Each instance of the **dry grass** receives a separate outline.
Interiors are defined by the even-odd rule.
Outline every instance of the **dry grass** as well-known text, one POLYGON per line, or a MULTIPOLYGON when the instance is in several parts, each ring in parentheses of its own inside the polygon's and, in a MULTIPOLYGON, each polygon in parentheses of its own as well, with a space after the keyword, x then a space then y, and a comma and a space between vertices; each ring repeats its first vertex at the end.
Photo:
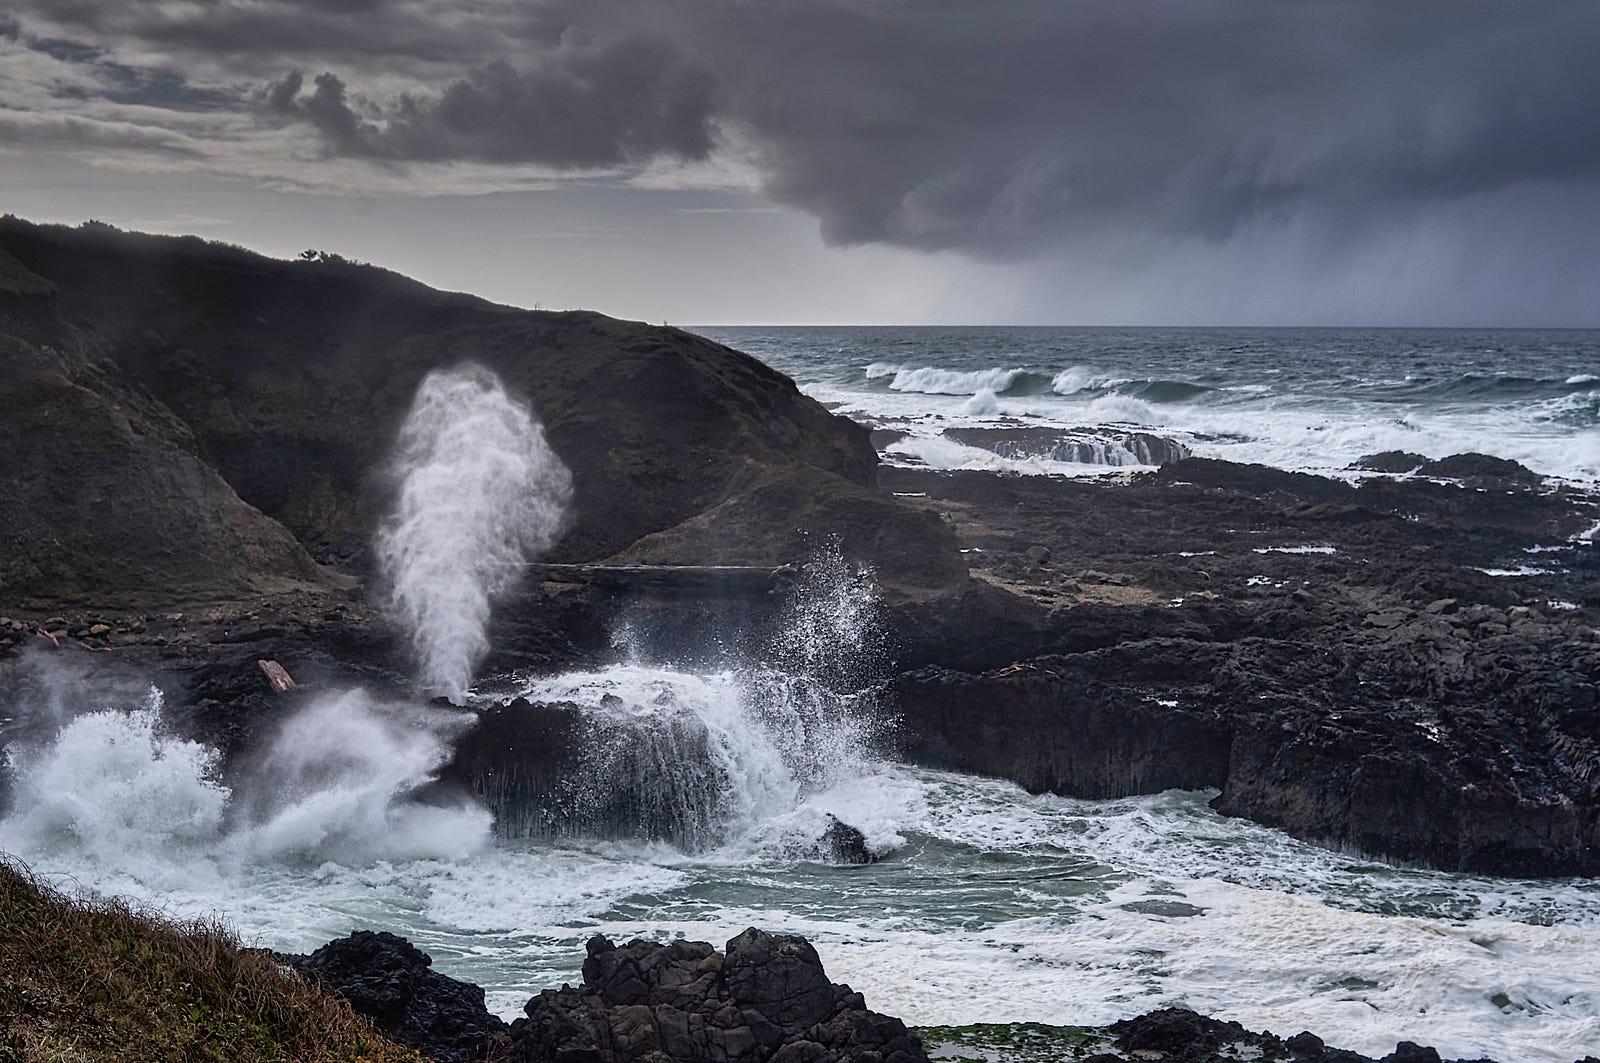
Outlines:
POLYGON ((265 952, 243 948, 223 926, 212 922, 177 923, 113 900, 67 897, 21 867, 0 859, 0 1060, 33 1063, 212 1061, 219 1063, 347 1063, 422 1063, 419 1056, 380 1037, 340 999, 286 970, 265 952))

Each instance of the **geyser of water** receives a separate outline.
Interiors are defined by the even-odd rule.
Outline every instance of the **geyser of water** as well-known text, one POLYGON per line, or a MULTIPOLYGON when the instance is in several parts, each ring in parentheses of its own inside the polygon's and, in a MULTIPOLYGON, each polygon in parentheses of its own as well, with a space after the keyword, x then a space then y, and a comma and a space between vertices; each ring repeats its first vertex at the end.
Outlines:
POLYGON ((399 482, 394 511, 378 531, 378 559, 389 582, 394 612, 407 628, 418 662, 422 687, 457 700, 470 684, 475 668, 489 650, 487 627, 494 601, 518 581, 525 560, 548 548, 559 534, 571 495, 571 474, 547 444, 542 428, 527 404, 510 396, 495 373, 471 363, 430 372, 421 382, 398 438, 394 468, 399 482))

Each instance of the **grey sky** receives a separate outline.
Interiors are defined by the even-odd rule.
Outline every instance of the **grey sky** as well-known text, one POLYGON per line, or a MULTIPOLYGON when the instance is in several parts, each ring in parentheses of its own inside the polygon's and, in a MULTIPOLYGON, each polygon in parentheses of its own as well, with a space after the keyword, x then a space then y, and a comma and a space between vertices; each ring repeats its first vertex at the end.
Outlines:
POLYGON ((286 255, 312 245, 383 263, 431 282, 525 305, 578 306, 673 322, 804 321, 1600 324, 1600 2, 1592 0, 583 0, 206 0, 14 0, 0 21, 0 208, 30 217, 195 232, 286 255))

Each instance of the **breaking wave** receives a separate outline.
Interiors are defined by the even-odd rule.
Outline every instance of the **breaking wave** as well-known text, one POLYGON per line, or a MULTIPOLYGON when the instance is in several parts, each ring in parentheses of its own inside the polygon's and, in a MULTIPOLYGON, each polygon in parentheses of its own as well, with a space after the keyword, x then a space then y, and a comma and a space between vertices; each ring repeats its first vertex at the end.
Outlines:
POLYGON ((884 363, 874 363, 865 370, 868 381, 887 379, 889 390, 934 395, 976 395, 984 391, 997 395, 1042 395, 1050 389, 1052 378, 1048 373, 1022 368, 994 368, 974 370, 954 370, 931 367, 911 368, 884 363))
POLYGON ((172 734, 164 722, 162 691, 152 686, 139 705, 97 708, 71 715, 33 742, 7 751, 14 780, 9 813, 0 822, 0 848, 27 857, 61 857, 69 867, 88 866, 148 882, 164 882, 198 865, 333 861, 360 866, 378 860, 464 857, 490 842, 489 816, 483 809, 458 802, 429 803, 418 796, 448 757, 451 737, 471 720, 462 714, 386 703, 358 690, 317 697, 285 720, 250 770, 225 781, 217 750, 172 734))
POLYGON ((508 704, 525 698, 527 712, 544 712, 551 705, 576 707, 582 715, 579 760, 551 793, 492 798, 503 834, 627 838, 666 842, 688 852, 704 851, 765 830, 805 805, 807 797, 877 765, 881 722, 864 690, 883 664, 877 593, 868 572, 848 564, 834 545, 815 556, 790 594, 774 636, 752 662, 713 671, 694 672, 638 660, 593 671, 527 678, 500 697, 508 704))

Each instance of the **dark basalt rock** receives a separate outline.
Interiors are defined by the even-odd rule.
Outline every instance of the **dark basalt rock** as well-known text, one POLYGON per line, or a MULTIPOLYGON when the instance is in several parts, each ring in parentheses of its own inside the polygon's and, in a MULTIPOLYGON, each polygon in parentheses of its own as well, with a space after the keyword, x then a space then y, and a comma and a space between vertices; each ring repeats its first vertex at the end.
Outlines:
MULTIPOLYGON (((1408 1042, 1400 1042, 1394 1051, 1378 1060, 1350 1051, 1327 1047, 1320 1038, 1306 1031, 1284 1040, 1269 1033, 1255 1033, 1236 1022, 1223 1022, 1181 1008, 1164 1009, 1112 1024, 1106 1028, 1118 1050, 1126 1055, 1105 1055, 1106 1061, 1136 1059, 1149 1063, 1235 1063, 1239 1059, 1290 1060, 1300 1063, 1443 1063, 1437 1050, 1408 1042)), ((1455 1063, 1493 1063, 1489 1060, 1461 1061, 1455 1063)))
POLYGON ((1364 456, 1356 460, 1350 467, 1355 470, 1394 474, 1410 474, 1420 469, 1430 461, 1425 455, 1395 450, 1381 452, 1364 456))
POLYGON ((1424 464, 1420 470, 1424 475, 1472 481, 1476 480, 1503 481, 1520 484, 1538 484, 1543 478, 1516 461, 1479 453, 1461 453, 1424 464))
POLYGON ((944 429, 943 436, 1003 457, 1019 459, 1040 458, 1072 463, 1122 465, 1163 465, 1191 457, 1189 449, 1175 440, 1148 432, 1105 429, 1067 429, 1028 427, 973 427, 944 429))
MULTIPOLYGON (((958 525, 974 575, 969 592, 896 629, 908 669, 886 689, 903 755, 922 764, 1005 777, 1031 789, 1100 798, 1178 787, 1218 787, 1216 807, 1316 842, 1447 869, 1514 875, 1590 874, 1600 867, 1600 639, 1600 557, 1584 537, 1595 522, 1596 498, 1587 492, 1508 480, 1369 479, 1356 484, 1257 466, 1188 458, 1122 484, 886 470, 888 485, 920 496, 958 525), (1037 544, 1050 552, 1049 565, 1017 564, 1017 552, 1037 544)), ((1445 471, 1472 472, 1464 459, 1445 471)))
MULTIPOLYGON (((484 1010, 482 989, 431 972, 427 957, 393 934, 361 932, 330 943, 309 956, 283 958, 345 997, 383 1033, 442 1063, 823 1063, 927 1063, 920 1040, 900 1020, 867 1010, 861 994, 830 982, 814 949, 804 938, 748 930, 731 940, 721 954, 708 943, 635 941, 619 947, 600 935, 588 942, 581 987, 565 986, 533 996, 509 1028, 484 1010)), ((1093 1032, 1100 1050, 1084 1063, 1234 1063, 1247 1058, 1302 1063, 1444 1063, 1436 1050, 1404 1040, 1380 1060, 1327 1045, 1310 1031, 1283 1038, 1177 1007, 1128 1018, 1093 1032)), ((1600 1063, 1591 1055, 1578 1063, 1600 1063)))
POLYGON ((293 966, 347 999, 357 1012, 369 1018, 383 1034, 442 1063, 474 1063, 487 1057, 492 1043, 505 1029, 505 1024, 486 1010, 483 989, 432 971, 430 958, 399 936, 385 932, 359 931, 326 944, 308 956, 284 958, 293 966))
POLYGON ((1229 643, 1153 639, 1086 653, 1049 657, 977 675, 932 668, 900 676, 887 690, 901 716, 898 732, 903 756, 930 766, 1002 776, 1033 790, 1102 798, 1180 788, 1218 787, 1217 810, 1375 856, 1424 862, 1442 868, 1508 875, 1588 875, 1600 872, 1600 747, 1594 728, 1600 644, 1570 640, 1562 623, 1479 608, 1451 618, 1405 612, 1376 628, 1316 630, 1303 639, 1252 637, 1229 643), (1518 624, 1518 636, 1487 631, 1496 615, 1518 624))
MULTIPOLYGON (((890 685, 888 699, 901 716, 898 738, 902 755, 927 766, 1004 777, 1036 792, 1048 791, 1089 798, 1108 798, 1173 789, 1220 787, 1227 778, 1231 731, 1218 714, 1210 709, 1161 704, 1168 699, 1150 691, 1133 691, 1097 679, 1088 671, 1064 662, 1021 664, 979 676, 933 667, 902 675, 890 685)), ((1212 650, 1198 645, 1182 667, 1197 667, 1212 650)), ((1152 645, 1152 659, 1167 651, 1182 658, 1184 648, 1152 645)))
POLYGON ((525 1063, 607 1063, 717 1060, 740 1063, 917 1063, 928 1059, 917 1039, 899 1020, 868 1011, 860 994, 829 982, 815 951, 804 939, 750 929, 731 940, 721 955, 710 944, 680 941, 665 945, 640 940, 618 947, 599 935, 589 941, 583 987, 546 991, 527 1002, 526 1017, 511 1025, 509 1059, 525 1063))

